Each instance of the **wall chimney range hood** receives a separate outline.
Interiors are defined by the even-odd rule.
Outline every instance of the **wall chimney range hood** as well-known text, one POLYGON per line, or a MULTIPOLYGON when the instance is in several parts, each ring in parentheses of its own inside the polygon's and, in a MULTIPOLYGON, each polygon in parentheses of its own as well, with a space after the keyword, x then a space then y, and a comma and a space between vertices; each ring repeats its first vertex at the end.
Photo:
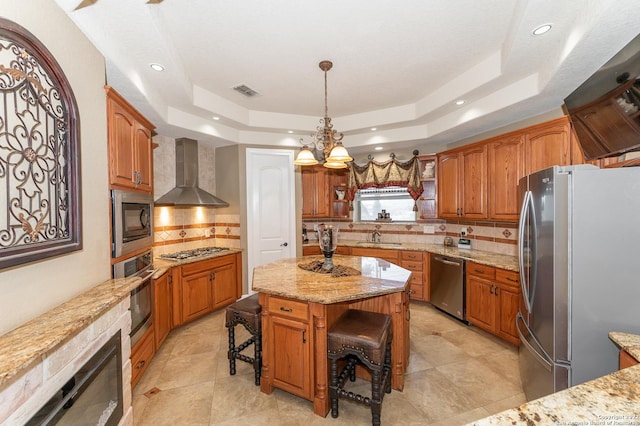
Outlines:
POLYGON ((171 190, 154 202, 155 206, 182 206, 186 207, 195 206, 218 207, 227 207, 229 204, 212 194, 198 187, 198 148, 196 140, 185 138, 181 138, 175 140, 176 152, 176 187, 171 190))

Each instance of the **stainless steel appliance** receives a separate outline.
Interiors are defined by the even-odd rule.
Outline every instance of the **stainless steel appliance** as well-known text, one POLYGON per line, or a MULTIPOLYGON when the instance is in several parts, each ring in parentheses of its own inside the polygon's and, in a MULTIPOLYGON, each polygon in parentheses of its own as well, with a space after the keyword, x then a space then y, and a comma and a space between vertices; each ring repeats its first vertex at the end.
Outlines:
POLYGON ((117 190, 111 190, 112 204, 112 257, 117 258, 137 250, 153 246, 153 196, 149 194, 117 190))
POLYGON ((153 267, 153 262, 152 252, 151 250, 129 259, 124 260, 113 265, 113 278, 140 277, 142 281, 130 294, 130 309, 132 322, 130 336, 132 348, 137 342, 152 325, 152 299, 151 288, 152 276, 156 271, 153 267))
POLYGON ((465 300, 465 282, 464 278, 465 266, 464 260, 434 254, 430 256, 430 300, 432 305, 441 310, 461 320, 465 321, 465 312, 464 308, 465 300))
POLYGON ((526 397, 531 400, 604 375, 617 369, 618 350, 608 337, 610 331, 637 332, 640 322, 638 274, 640 270, 636 246, 640 240, 639 216, 640 206, 640 168, 601 169, 590 165, 546 168, 520 180, 519 188, 523 202, 519 226, 519 254, 522 294, 521 304, 516 323, 522 344, 519 350, 520 372, 526 397))

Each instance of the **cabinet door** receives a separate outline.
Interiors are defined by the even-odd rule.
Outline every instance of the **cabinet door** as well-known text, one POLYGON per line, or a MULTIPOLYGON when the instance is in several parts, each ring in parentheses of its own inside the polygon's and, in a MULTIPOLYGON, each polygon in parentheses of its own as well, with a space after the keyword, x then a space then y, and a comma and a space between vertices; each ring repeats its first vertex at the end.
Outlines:
POLYGON ((150 192, 152 191, 153 181, 152 146, 151 148, 151 131, 137 122, 135 133, 135 171, 138 175, 133 177, 136 178, 136 188, 150 192))
POLYGON ((213 308, 216 309, 230 304, 236 301, 239 296, 236 293, 236 267, 235 263, 231 263, 217 267, 213 271, 213 297, 214 303, 213 308))
POLYGON ((515 288, 509 286, 499 285, 496 290, 498 297, 498 311, 497 332, 499 336, 515 344, 519 344, 519 339, 516 327, 516 317, 519 308, 520 292, 515 288))
POLYGON ((460 182, 462 182, 462 193, 460 194, 461 204, 461 213, 465 218, 478 219, 487 218, 487 147, 485 143, 460 153, 460 182))
POLYGON ((204 271, 199 273, 183 277, 182 280, 182 305, 183 323, 192 320, 210 312, 212 303, 212 271, 204 271))
POLYGON ((329 183, 327 173, 328 169, 321 165, 317 166, 309 166, 303 167, 301 172, 302 180, 302 187, 303 205, 302 218, 325 217, 329 217, 329 183))
POLYGON ((537 171, 556 165, 569 165, 571 161, 570 154, 570 127, 569 122, 565 119, 561 119, 549 124, 531 127, 527 130, 525 146, 526 152, 526 174, 530 174, 537 171))
POLYGON ((271 368, 274 386, 304 398, 311 399, 311 382, 310 378, 311 358, 311 353, 309 341, 309 326, 305 323, 288 319, 273 315, 270 320, 270 327, 269 334, 273 343, 272 347, 271 368))
POLYGON ((466 281, 467 291, 467 300, 466 304, 467 312, 467 320, 478 327, 493 333, 495 328, 496 298, 494 294, 495 284, 494 286, 493 281, 471 275, 467 275, 466 281))
POLYGON ((170 280, 172 280, 170 271, 154 281, 154 302, 153 321, 155 329, 155 345, 158 349, 162 344, 171 330, 172 322, 172 296, 170 280))
POLYGON ((108 98, 108 132, 109 154, 109 163, 110 183, 126 187, 134 188, 134 131, 136 124, 132 115, 115 101, 108 98))
POLYGON ((459 203, 459 192, 458 153, 438 155, 438 164, 437 168, 438 180, 437 190, 438 194, 438 217, 444 217, 457 218, 460 216, 459 203))
POLYGON ((488 186, 489 200, 489 218, 499 220, 518 221, 520 206, 517 187, 520 178, 524 176, 524 154, 524 134, 519 134, 490 143, 488 147, 488 172, 489 182, 488 186))

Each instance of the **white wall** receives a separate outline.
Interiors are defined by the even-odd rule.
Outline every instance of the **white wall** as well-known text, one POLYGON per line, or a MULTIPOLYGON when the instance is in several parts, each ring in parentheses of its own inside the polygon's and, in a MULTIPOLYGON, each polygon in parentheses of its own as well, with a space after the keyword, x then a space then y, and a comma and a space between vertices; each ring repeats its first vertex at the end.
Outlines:
POLYGON ((56 58, 72 87, 80 115, 80 149, 81 153, 83 250, 69 254, 0 271, 0 334, 4 333, 98 284, 110 277, 108 179, 107 151, 106 104, 104 88, 105 76, 105 64, 102 56, 52 0, 0 0, 0 15, 24 27, 38 38, 56 58))

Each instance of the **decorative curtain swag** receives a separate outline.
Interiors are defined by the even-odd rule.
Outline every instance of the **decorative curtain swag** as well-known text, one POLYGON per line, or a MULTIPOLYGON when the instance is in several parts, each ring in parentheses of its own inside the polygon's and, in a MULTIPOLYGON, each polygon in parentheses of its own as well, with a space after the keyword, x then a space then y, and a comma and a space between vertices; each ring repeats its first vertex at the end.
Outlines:
MULTIPOLYGON (((349 181, 347 189, 347 199, 352 202, 358 189, 377 188, 382 188, 395 186, 406 187, 409 193, 414 200, 414 211, 418 210, 416 202, 423 192, 423 188, 420 181, 420 164, 417 156, 419 151, 413 151, 414 157, 409 160, 404 162, 396 159, 394 154, 391 154, 392 159, 385 162, 379 162, 372 160, 363 165, 359 165, 351 161, 349 168, 349 181)), ((349 210, 353 210, 352 205, 349 210)))

